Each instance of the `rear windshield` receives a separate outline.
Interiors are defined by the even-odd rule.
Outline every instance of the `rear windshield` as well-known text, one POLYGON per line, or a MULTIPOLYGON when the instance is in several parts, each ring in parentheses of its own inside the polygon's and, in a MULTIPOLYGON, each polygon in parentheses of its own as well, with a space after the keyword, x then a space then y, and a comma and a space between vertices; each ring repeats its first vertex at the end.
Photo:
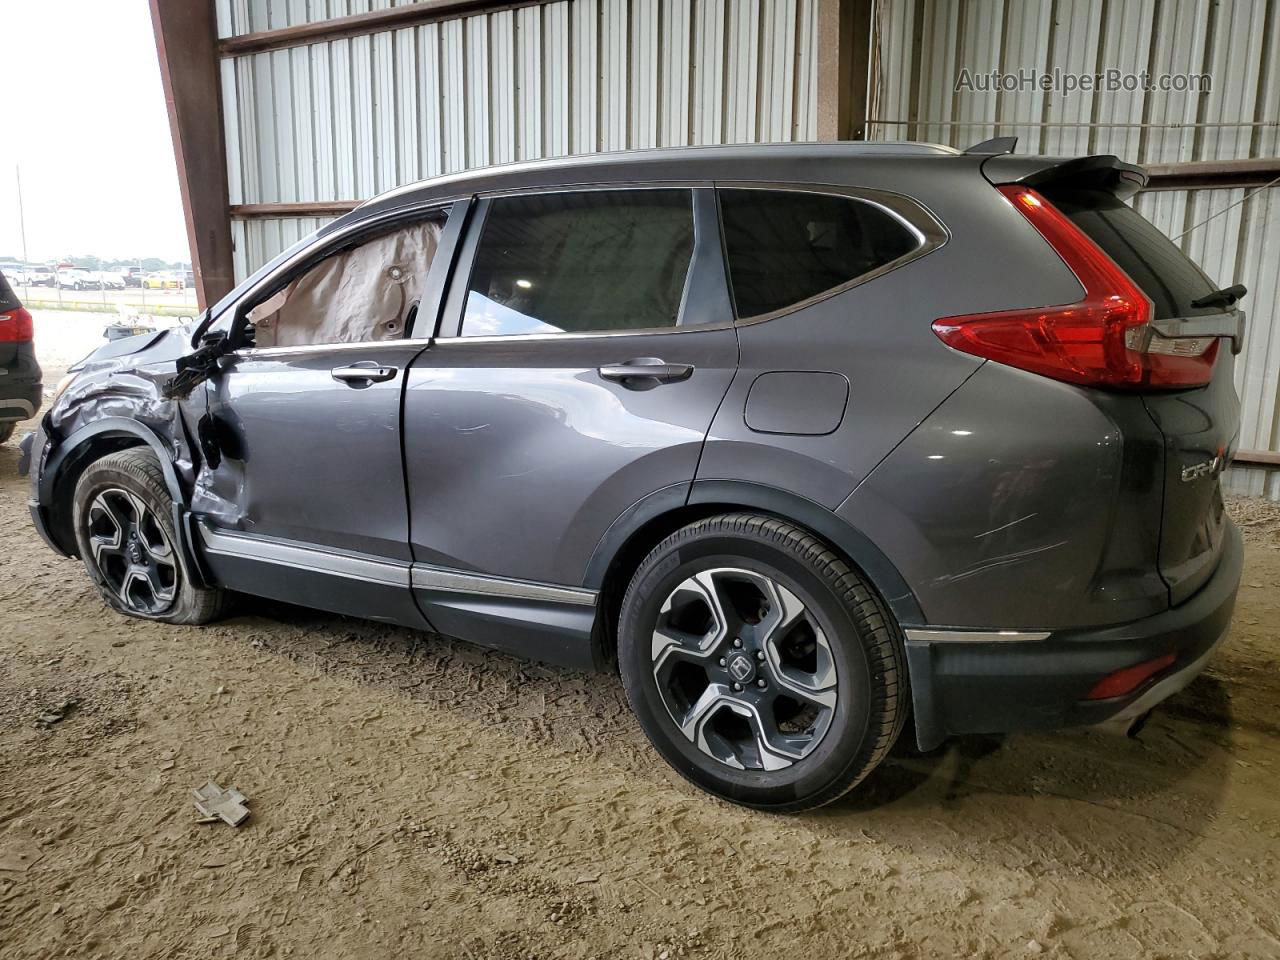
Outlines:
POLYGON ((1050 195, 1053 204, 1106 252, 1150 298, 1153 304, 1155 320, 1221 312, 1222 307, 1193 308, 1190 302, 1218 288, 1174 243, 1131 207, 1103 191, 1075 191, 1070 193, 1056 192, 1050 195))
POLYGON ((0 312, 6 312, 14 310, 22 306, 21 302, 14 293, 3 273, 4 272, 0 272, 0 312))

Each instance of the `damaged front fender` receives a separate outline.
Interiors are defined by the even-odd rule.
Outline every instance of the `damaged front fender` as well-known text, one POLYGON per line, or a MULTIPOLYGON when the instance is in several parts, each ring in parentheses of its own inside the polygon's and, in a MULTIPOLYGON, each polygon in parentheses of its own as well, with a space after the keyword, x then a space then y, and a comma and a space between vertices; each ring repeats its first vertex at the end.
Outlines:
MULTIPOLYGON (((92 460, 124 446, 145 444, 155 451, 174 505, 176 524, 191 573, 200 574, 189 543, 188 508, 196 491, 208 486, 209 456, 201 451, 202 421, 208 417, 206 391, 194 389, 216 371, 218 359, 225 353, 225 341, 205 339, 198 351, 190 348, 191 329, 182 326, 171 330, 124 339, 105 345, 72 368, 77 374, 43 417, 31 452, 32 513, 46 540, 61 553, 75 553, 74 533, 71 529, 71 496, 80 473, 92 460)), ((230 508, 205 496, 198 498, 216 514, 230 508)))

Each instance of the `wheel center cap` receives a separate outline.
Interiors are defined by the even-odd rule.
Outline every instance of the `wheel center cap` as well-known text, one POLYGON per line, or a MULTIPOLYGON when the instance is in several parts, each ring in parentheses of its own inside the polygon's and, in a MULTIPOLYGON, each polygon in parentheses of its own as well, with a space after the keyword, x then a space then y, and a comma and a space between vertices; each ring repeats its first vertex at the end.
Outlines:
POLYGON ((735 681, 741 684, 745 684, 751 681, 755 672, 755 666, 751 658, 741 652, 737 652, 730 656, 727 662, 726 668, 735 681))

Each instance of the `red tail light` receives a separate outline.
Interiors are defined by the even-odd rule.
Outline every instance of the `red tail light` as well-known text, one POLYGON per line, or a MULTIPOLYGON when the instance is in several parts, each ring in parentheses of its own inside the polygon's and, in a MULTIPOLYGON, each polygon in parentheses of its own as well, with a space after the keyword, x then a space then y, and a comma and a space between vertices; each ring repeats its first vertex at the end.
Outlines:
POLYGON ((0 313, 0 342, 30 342, 33 338, 33 323, 31 315, 25 308, 20 307, 11 311, 0 313))
POLYGON ((1032 189, 1009 184, 998 188, 1069 266, 1085 290, 1084 298, 1074 303, 941 318, 932 325, 939 338, 957 350, 1067 382, 1089 386, 1125 389, 1193 387, 1209 383, 1217 353, 1217 339, 1192 343, 1147 336, 1153 310, 1151 302, 1110 257, 1066 217, 1032 189))
POLYGON ((1133 691, 1150 678, 1173 664, 1177 655, 1170 653, 1159 657, 1109 674, 1096 683, 1084 699, 1090 700, 1107 699, 1124 695, 1133 691))

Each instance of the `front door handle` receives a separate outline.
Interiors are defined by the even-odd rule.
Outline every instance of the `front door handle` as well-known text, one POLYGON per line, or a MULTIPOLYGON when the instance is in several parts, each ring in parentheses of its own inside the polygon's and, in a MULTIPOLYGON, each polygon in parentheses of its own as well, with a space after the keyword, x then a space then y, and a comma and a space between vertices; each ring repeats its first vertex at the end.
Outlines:
POLYGON ((652 386, 662 383, 686 380, 692 375, 694 368, 692 364, 668 363, 658 358, 643 357, 631 359, 619 364, 600 366, 597 372, 603 379, 620 382, 627 386, 634 385, 652 386))
POLYGON ((347 366, 336 367, 331 370, 331 376, 335 379, 346 383, 352 386, 366 386, 371 383, 389 381, 398 374, 398 368, 379 364, 375 361, 360 361, 347 366))

